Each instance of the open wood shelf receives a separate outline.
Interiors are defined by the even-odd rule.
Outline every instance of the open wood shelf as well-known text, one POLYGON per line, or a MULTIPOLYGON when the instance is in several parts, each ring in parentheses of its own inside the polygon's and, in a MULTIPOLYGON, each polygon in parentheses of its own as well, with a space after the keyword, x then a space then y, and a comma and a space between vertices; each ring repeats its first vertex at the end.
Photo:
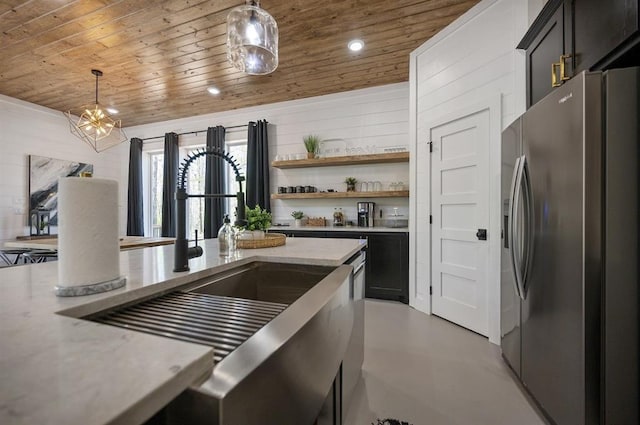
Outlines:
POLYGON ((351 192, 326 192, 304 193, 278 194, 272 194, 270 199, 314 199, 347 198, 378 198, 401 197, 409 197, 409 190, 404 190, 402 191, 386 191, 364 192, 355 191, 351 192))
POLYGON ((363 155, 354 155, 334 157, 311 159, 272 161, 272 167, 281 169, 300 168, 315 167, 352 165, 364 164, 409 162, 409 152, 396 152, 394 153, 373 154, 363 155))

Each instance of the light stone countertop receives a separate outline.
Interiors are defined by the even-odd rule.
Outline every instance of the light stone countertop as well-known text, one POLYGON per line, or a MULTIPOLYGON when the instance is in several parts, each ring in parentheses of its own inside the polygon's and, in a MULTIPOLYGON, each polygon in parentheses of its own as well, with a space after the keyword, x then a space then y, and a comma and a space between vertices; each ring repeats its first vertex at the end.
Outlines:
POLYGON ((326 226, 304 226, 298 227, 291 225, 287 226, 273 226, 268 230, 271 232, 285 233, 289 231, 316 231, 339 232, 371 233, 408 233, 409 231, 407 227, 394 228, 392 227, 369 227, 347 226, 340 227, 326 226))
POLYGON ((57 262, 0 268, 0 421, 3 425, 16 424, 62 424, 66 425, 119 424, 141 423, 193 383, 209 375, 213 366, 213 350, 208 347, 108 326, 77 318, 184 285, 189 282, 254 261, 262 261, 332 266, 339 266, 363 247, 364 241, 352 239, 288 238, 285 247, 240 250, 234 259, 218 257, 217 240, 207 240, 203 242, 204 256, 190 260, 191 272, 173 273, 173 246, 154 247, 121 252, 120 263, 121 273, 127 277, 127 286, 110 292, 82 297, 59 298, 54 295, 54 287, 57 283, 57 262))

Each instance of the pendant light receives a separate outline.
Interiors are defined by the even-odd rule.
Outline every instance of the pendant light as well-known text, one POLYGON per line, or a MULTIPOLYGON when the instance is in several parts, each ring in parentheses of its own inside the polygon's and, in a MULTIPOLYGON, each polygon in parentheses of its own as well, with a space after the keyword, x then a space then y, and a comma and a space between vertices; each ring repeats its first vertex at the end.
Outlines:
POLYGON ((96 77, 95 90, 95 104, 91 105, 83 106, 79 117, 70 110, 66 114, 70 124, 70 129, 73 134, 91 146, 97 152, 103 151, 127 140, 125 133, 121 128, 121 120, 114 120, 98 102, 98 78, 103 75, 102 71, 94 69, 90 71, 96 77))
POLYGON ((232 9, 227 17, 227 56, 230 62, 234 67, 242 72, 253 75, 264 75, 275 71, 278 65, 278 28, 275 19, 261 7, 258 0, 247 0, 246 4, 232 9))

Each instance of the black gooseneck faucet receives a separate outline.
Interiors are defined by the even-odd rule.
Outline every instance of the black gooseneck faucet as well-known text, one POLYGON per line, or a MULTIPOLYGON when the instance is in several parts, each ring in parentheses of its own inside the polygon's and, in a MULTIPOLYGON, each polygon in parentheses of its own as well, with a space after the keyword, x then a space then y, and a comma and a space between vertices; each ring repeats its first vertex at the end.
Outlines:
POLYGON ((188 240, 186 236, 186 200, 191 197, 214 198, 237 197, 236 219, 235 226, 242 226, 246 224, 245 215, 245 199, 242 187, 242 182, 246 179, 240 175, 237 162, 232 156, 222 150, 213 148, 199 150, 189 155, 183 162, 180 168, 178 179, 178 183, 175 195, 176 199, 176 235, 174 261, 174 272, 181 272, 189 270, 188 259, 202 256, 203 252, 202 247, 198 246, 197 233, 194 247, 188 247, 188 240), (223 159, 228 162, 233 169, 235 174, 235 179, 238 183, 239 188, 237 194, 205 194, 199 195, 187 194, 186 189, 186 180, 188 169, 194 160, 205 155, 218 157, 223 159))

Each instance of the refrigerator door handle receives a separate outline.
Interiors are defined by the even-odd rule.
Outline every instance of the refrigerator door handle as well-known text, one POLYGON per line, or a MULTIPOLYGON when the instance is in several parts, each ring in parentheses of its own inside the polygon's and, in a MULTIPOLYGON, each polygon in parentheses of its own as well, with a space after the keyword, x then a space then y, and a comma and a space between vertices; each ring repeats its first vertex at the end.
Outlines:
POLYGON ((516 239, 517 235, 518 221, 516 216, 518 209, 519 188, 521 183, 521 157, 517 157, 515 162, 512 179, 509 204, 508 229, 509 254, 511 262, 511 268, 514 274, 515 288, 516 292, 521 299, 524 299, 520 276, 520 269, 517 258, 516 246, 520 243, 516 239))
POLYGON ((522 299, 525 299, 528 292, 528 277, 533 259, 534 239, 534 222, 533 199, 528 163, 525 156, 522 156, 521 164, 522 170, 522 182, 524 190, 523 193, 524 206, 523 210, 525 223, 524 230, 524 238, 522 259, 524 263, 521 272, 521 281, 522 299))

